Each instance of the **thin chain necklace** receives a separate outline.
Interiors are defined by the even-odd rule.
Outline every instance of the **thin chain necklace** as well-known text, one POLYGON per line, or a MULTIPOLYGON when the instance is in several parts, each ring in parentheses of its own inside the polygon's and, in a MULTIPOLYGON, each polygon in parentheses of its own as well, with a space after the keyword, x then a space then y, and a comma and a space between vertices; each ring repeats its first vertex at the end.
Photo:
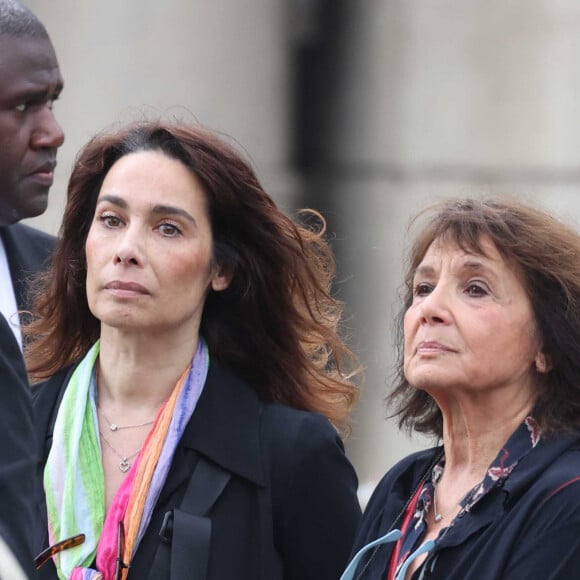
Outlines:
POLYGON ((459 501, 455 502, 450 509, 441 514, 437 508, 437 500, 436 498, 439 481, 438 480, 437 484, 433 484, 433 517, 435 522, 438 523, 447 517, 460 505, 460 511, 465 511, 461 504, 464 500, 468 502, 473 495, 480 484, 478 483, 473 486, 465 495, 461 497, 459 501))
POLYGON ((110 431, 117 431, 121 430, 137 428, 147 426, 153 424, 154 420, 149 421, 141 424, 124 426, 120 426, 113 422, 108 419, 104 414, 103 410, 99 407, 98 409, 101 415, 108 425, 110 431))
POLYGON ((436 498, 437 492, 437 485, 433 485, 433 513, 434 521, 437 523, 441 522, 445 518, 451 514, 456 508, 458 504, 457 503, 453 504, 451 508, 444 513, 440 513, 437 507, 437 502, 436 498))
POLYGON ((129 455, 125 456, 118 452, 108 440, 104 436, 101 430, 98 430, 101 438, 108 446, 121 460, 118 465, 119 469, 122 473, 126 473, 130 469, 131 465, 130 460, 137 456, 140 452, 141 448, 135 452, 129 455))

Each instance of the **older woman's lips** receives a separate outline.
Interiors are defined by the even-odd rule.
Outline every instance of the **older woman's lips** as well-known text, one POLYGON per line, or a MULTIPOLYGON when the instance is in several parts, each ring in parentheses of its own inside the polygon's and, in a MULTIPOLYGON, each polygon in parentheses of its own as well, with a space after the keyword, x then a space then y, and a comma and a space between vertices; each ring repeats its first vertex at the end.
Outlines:
POLYGON ((445 345, 435 341, 423 341, 417 344, 416 351, 421 354, 427 354, 443 352, 453 352, 453 350, 445 345))
POLYGON ((104 289, 116 296, 123 297, 140 296, 149 294, 148 290, 140 284, 133 282, 113 281, 106 284, 104 289))

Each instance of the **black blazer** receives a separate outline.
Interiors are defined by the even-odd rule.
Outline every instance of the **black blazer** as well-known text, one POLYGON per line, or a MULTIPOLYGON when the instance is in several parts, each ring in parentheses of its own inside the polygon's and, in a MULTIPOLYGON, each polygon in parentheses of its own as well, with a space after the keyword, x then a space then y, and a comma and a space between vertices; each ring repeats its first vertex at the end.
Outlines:
POLYGON ((18 308, 20 310, 29 310, 31 306, 28 290, 28 281, 31 275, 39 272, 48 265, 48 260, 54 248, 56 238, 46 233, 22 224, 0 227, 0 233, 6 252, 18 308))
POLYGON ((0 314, 0 515, 0 534, 16 556, 28 577, 32 577, 33 541, 34 478, 36 473, 35 438, 32 417, 31 395, 20 350, 12 332, 4 318, 0 314))
MULTIPOLYGON (((131 564, 128 580, 147 579, 155 555, 164 513, 179 505, 199 455, 203 455, 231 473, 231 479, 210 512, 212 530, 207 578, 211 580, 337 580, 345 567, 361 513, 356 495, 357 485, 356 474, 344 454, 342 442, 329 422, 321 415, 299 411, 277 404, 263 403, 249 386, 224 368, 212 361, 203 392, 193 415, 176 450, 173 463, 144 537, 131 564)), ((39 457, 46 457, 51 441, 48 425, 66 373, 62 372, 34 389, 35 424, 39 434, 39 457)), ((39 489, 37 550, 47 546, 46 513, 43 494, 39 489)), ((44 580, 57 578, 51 563, 41 570, 40 578, 44 580)), ((37 465, 41 475, 44 459, 37 465)))

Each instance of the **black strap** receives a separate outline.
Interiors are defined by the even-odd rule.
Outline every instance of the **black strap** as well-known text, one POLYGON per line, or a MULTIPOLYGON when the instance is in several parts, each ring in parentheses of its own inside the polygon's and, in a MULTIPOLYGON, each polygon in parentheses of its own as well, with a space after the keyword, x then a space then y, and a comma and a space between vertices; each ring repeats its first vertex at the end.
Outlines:
POLYGON ((179 508, 166 512, 160 534, 160 541, 149 577, 150 580, 206 580, 208 566, 211 532, 211 520, 206 516, 225 488, 230 478, 230 473, 204 457, 200 456, 179 508))

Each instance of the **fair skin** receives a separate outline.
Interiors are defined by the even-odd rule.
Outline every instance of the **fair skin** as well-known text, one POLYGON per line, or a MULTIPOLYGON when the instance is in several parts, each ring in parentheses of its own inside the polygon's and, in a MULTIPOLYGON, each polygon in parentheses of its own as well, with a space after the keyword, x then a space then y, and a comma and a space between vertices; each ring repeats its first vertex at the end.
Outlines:
MULTIPOLYGON (((98 196, 94 218, 86 242, 87 274, 87 297, 91 311, 101 322, 101 348, 97 365, 99 421, 101 431, 114 448, 124 456, 129 456, 141 448, 151 425, 112 432, 108 427, 110 421, 122 426, 143 424, 152 420, 190 362, 197 347, 202 313, 208 292, 226 289, 230 280, 212 260, 212 234, 205 202, 205 194, 195 176, 183 164, 156 151, 144 151, 125 156, 115 163, 106 176, 98 196)), ((119 469, 119 457, 106 443, 101 442, 107 510, 125 476, 119 469)))
MULTIPOLYGON (((508 263, 489 240, 481 239, 484 255, 467 253, 451 242, 437 240, 431 245, 415 273, 413 302, 405 315, 404 327, 405 337, 404 372, 410 384, 429 393, 441 409, 443 420, 443 441, 446 462, 444 472, 436 490, 438 512, 446 516, 437 524, 430 509, 426 539, 435 539, 441 530, 449 525, 459 511, 459 502, 484 476, 488 467, 512 433, 529 413, 534 403, 536 365, 543 357, 530 301, 513 265, 508 263)), ((408 570, 408 579, 420 565, 424 558, 419 558, 408 570)))
POLYGON ((49 189, 53 181, 57 149, 64 143, 64 135, 53 114, 53 105, 62 90, 63 82, 52 44, 48 38, 23 36, 0 35, 0 225, 12 224, 22 219, 37 216, 44 212, 47 206, 49 189))

